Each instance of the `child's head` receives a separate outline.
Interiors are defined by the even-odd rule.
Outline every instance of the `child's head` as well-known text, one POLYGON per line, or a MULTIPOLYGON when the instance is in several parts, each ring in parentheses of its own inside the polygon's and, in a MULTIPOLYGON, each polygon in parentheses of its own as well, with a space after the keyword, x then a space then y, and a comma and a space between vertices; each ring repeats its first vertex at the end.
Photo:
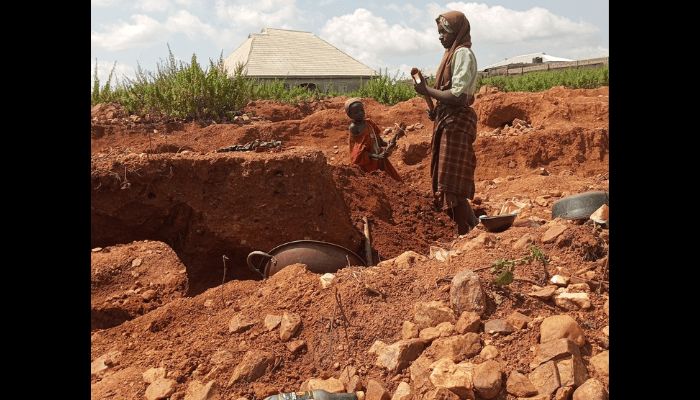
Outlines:
POLYGON ((350 119, 356 122, 364 121, 365 117, 364 108, 360 98, 349 98, 345 103, 345 109, 346 113, 350 119))

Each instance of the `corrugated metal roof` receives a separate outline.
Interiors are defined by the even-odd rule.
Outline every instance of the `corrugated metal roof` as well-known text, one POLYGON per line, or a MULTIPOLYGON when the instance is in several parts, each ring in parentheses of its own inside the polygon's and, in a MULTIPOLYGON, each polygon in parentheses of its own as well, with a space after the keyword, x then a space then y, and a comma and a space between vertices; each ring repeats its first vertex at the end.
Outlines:
POLYGON ((504 60, 487 66, 482 69, 484 70, 504 66, 512 64, 526 64, 533 63, 533 58, 537 57, 541 57, 543 62, 566 61, 575 61, 570 59, 552 56, 544 53, 533 53, 511 57, 504 60))
POLYGON ((229 73, 233 73, 236 63, 243 63, 248 76, 263 77, 323 76, 327 77, 354 76, 375 76, 375 71, 341 51, 322 39, 309 32, 264 28, 260 34, 250 34, 248 39, 237 49, 224 60, 229 73))

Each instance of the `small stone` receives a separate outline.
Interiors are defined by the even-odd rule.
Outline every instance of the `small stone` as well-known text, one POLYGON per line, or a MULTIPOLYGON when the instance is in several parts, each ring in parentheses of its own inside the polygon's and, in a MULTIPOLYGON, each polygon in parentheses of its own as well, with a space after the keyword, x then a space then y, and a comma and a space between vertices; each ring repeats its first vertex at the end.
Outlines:
POLYGON ((136 258, 132 261, 131 266, 134 267, 139 267, 142 263, 142 259, 140 258, 136 258))
POLYGON ((556 285, 561 286, 565 286, 569 283, 569 278, 565 276, 560 275, 556 274, 558 275, 555 275, 550 278, 550 282, 556 285))
POLYGON ((515 311, 509 315, 506 319, 512 326, 519 330, 525 328, 528 324, 533 319, 519 312, 515 311))
POLYGON ((151 368, 142 373, 142 377, 144 381, 145 382, 150 384, 160 378, 165 378, 166 374, 166 372, 165 368, 161 367, 157 368, 151 368))
POLYGON ((300 351, 302 349, 306 347, 306 342, 303 340, 294 340, 296 341, 291 341, 287 343, 286 344, 287 349, 292 353, 296 353, 300 351))
POLYGON ((141 294, 141 297, 146 301, 150 301, 155 298, 157 293, 156 291, 152 289, 148 289, 141 294))
POLYGON ((491 345, 487 345, 482 349, 479 356, 485 360, 488 360, 496 358, 499 354, 498 350, 495 346, 491 345))
POLYGON ((488 320, 484 325, 484 332, 491 334, 497 333, 507 335, 515 331, 515 328, 509 323, 505 320, 499 319, 488 320))

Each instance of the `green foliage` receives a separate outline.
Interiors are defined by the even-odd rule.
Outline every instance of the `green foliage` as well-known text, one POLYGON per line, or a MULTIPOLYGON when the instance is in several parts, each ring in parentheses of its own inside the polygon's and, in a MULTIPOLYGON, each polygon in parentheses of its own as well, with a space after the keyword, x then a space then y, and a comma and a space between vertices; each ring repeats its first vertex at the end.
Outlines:
POLYGON ((363 85, 357 90, 348 95, 352 97, 371 97, 383 104, 389 105, 393 105, 412 98, 417 95, 413 87, 412 79, 399 79, 399 70, 392 78, 388 73, 388 69, 383 72, 381 70, 379 75, 372 78, 363 85))
POLYGON ((494 86, 505 92, 516 91, 533 92, 542 91, 557 86, 563 86, 569 88, 595 88, 609 85, 608 74, 608 66, 594 68, 574 68, 558 70, 531 72, 521 75, 481 77, 477 84, 477 88, 485 85, 494 86))
POLYGON ((396 75, 391 77, 386 72, 368 81, 357 91, 350 93, 341 93, 331 87, 323 92, 287 84, 284 80, 260 81, 245 76, 242 65, 237 65, 230 77, 224 65, 223 53, 216 61, 209 60, 208 67, 204 68, 193 53, 189 63, 178 62, 168 45, 168 58, 157 63, 155 72, 146 71, 138 64, 133 78, 124 77, 122 84, 114 77, 115 63, 106 82, 101 86, 96 65, 91 92, 91 104, 114 102, 121 104, 131 114, 153 114, 186 119, 210 119, 219 120, 230 119, 251 100, 264 99, 293 103, 304 101, 314 101, 330 96, 345 95, 363 97, 371 97, 384 104, 392 105, 416 96, 411 80, 399 80, 396 75))
POLYGON ((517 259, 512 260, 508 259, 499 259, 493 262, 491 268, 491 272, 495 275, 493 283, 498 286, 504 286, 513 282, 514 278, 514 269, 517 265, 524 264, 529 264, 533 261, 540 261, 545 267, 549 260, 548 256, 541 251, 537 246, 531 244, 530 252, 527 256, 517 259))
POLYGON ((514 280, 513 269, 517 264, 516 260, 499 259, 495 261, 492 265, 492 271, 496 276, 494 279, 494 283, 498 286, 502 286, 510 284, 514 280))

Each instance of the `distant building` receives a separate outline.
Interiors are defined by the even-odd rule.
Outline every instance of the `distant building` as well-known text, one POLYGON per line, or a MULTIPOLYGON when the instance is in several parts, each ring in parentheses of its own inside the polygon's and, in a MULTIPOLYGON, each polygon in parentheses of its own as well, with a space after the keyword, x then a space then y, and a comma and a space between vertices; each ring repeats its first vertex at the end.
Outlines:
POLYGON ((310 32, 265 28, 259 33, 251 33, 243 44, 225 59, 225 65, 230 75, 234 74, 236 65, 243 65, 243 71, 247 76, 263 80, 284 80, 288 86, 298 86, 326 91, 330 88, 340 91, 351 91, 357 89, 364 82, 376 75, 375 71, 310 32))
POLYGON ((551 62, 566 62, 575 61, 570 59, 548 55, 544 53, 531 53, 507 58, 502 61, 485 66, 481 71, 488 71, 496 68, 508 66, 509 68, 514 67, 521 67, 530 66, 534 64, 541 64, 551 62))

